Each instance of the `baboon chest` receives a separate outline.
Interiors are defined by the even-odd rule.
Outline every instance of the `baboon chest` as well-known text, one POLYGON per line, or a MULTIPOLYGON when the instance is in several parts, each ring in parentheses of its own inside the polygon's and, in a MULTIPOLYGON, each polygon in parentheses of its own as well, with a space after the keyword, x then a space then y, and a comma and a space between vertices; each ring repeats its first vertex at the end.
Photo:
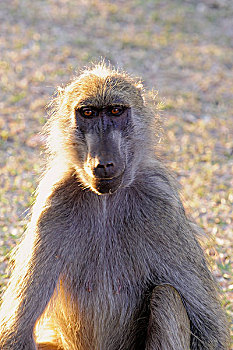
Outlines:
POLYGON ((81 271, 76 277, 75 286, 72 297, 76 304, 74 309, 74 304, 71 303, 70 308, 71 312, 76 318, 76 326, 78 323, 78 329, 76 333, 76 341, 80 344, 78 349, 112 350, 127 349, 137 349, 137 346, 142 346, 139 339, 144 339, 148 321, 148 310, 144 307, 148 302, 149 293, 140 286, 126 278, 126 273, 122 274, 120 267, 118 270, 110 264, 107 266, 96 266, 92 273, 83 274, 81 271))
POLYGON ((144 339, 143 335, 146 331, 148 320, 148 311, 145 307, 148 303, 149 294, 153 286, 151 280, 152 273, 151 268, 153 252, 151 245, 144 240, 140 228, 130 215, 125 215, 122 201, 111 214, 105 206, 95 205, 91 217, 86 214, 91 210, 87 208, 72 219, 73 227, 72 243, 73 251, 67 258, 66 272, 62 277, 62 284, 65 289, 64 295, 69 295, 68 299, 58 303, 63 306, 64 322, 72 315, 75 321, 70 324, 75 328, 72 333, 76 335, 76 344, 73 348, 102 350, 137 349, 137 344, 141 346, 140 339, 144 339))
POLYGON ((126 252, 120 252, 111 248, 102 247, 103 252, 96 243, 94 250, 89 244, 89 249, 72 264, 74 264, 69 272, 64 278, 67 288, 68 294, 71 293, 71 303, 69 307, 67 301, 65 308, 70 313, 76 316, 76 326, 78 323, 77 341, 81 343, 85 340, 88 343, 84 345, 91 349, 109 350, 130 349, 137 349, 135 345, 140 344, 140 339, 146 330, 148 319, 148 313, 144 306, 148 303, 149 293, 149 286, 146 282, 145 272, 139 262, 137 264, 133 262, 131 256, 126 252))

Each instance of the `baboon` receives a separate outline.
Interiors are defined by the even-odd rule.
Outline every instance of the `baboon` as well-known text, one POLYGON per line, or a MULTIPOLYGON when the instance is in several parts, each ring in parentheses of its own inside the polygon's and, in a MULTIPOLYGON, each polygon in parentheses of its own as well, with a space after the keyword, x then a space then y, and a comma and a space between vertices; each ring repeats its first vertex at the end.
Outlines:
POLYGON ((173 177, 156 155, 156 146, 159 136, 161 124, 147 93, 140 82, 129 75, 102 63, 86 69, 63 89, 59 89, 51 105, 51 114, 46 129, 48 136, 48 165, 38 188, 37 198, 32 211, 31 220, 15 257, 15 266, 7 289, 4 295, 1 311, 0 350, 11 350, 59 349, 66 350, 216 350, 226 349, 228 345, 228 334, 224 313, 220 306, 215 282, 209 270, 201 248, 197 240, 197 230, 186 216, 173 177))

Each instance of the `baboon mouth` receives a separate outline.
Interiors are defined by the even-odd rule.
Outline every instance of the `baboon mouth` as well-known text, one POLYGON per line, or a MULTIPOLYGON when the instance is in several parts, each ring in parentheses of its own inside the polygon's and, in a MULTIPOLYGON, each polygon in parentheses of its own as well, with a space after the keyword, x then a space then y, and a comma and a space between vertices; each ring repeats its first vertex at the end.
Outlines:
POLYGON ((119 175, 120 176, 109 178, 95 178, 93 186, 96 191, 100 194, 109 194, 113 193, 118 189, 122 182, 123 173, 119 175))

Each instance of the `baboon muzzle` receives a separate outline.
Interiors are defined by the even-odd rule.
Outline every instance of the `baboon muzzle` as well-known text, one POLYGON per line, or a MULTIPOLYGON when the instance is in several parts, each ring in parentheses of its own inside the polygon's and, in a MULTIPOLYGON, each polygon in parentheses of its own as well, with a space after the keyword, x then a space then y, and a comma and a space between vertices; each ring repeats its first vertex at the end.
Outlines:
POLYGON ((116 191, 120 185, 122 180, 124 169, 121 162, 117 161, 114 157, 107 157, 101 154, 101 156, 89 159, 89 167, 92 175, 90 181, 91 179, 91 186, 101 194, 112 193, 116 191))
POLYGON ((102 194, 115 192, 117 190, 121 183, 125 167, 121 157, 117 148, 111 140, 100 140, 103 142, 98 142, 92 143, 89 152, 85 166, 85 169, 89 177, 92 187, 100 193, 102 194))

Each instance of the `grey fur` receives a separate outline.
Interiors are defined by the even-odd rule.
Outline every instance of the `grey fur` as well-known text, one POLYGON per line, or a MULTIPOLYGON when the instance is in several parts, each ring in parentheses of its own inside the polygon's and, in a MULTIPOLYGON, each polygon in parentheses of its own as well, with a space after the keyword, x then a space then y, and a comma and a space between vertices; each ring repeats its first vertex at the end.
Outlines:
POLYGON ((0 350, 36 350, 33 332, 36 323, 41 317, 41 323, 48 319, 55 335, 50 345, 40 345, 39 349, 53 349, 76 350, 157 350, 186 350, 190 339, 190 350, 227 350, 228 332, 224 313, 218 300, 215 282, 208 268, 202 251, 197 241, 194 227, 186 217, 174 180, 162 163, 156 158, 152 141, 160 126, 158 118, 154 118, 154 111, 146 100, 146 96, 140 85, 125 74, 102 65, 85 72, 66 88, 57 98, 49 124, 51 160, 39 187, 37 200, 32 213, 32 218, 16 256, 16 266, 4 297, 1 311, 0 350), (115 155, 118 151, 125 167, 122 182, 114 193, 100 195, 84 170, 84 163, 88 160, 90 140, 101 134, 100 127, 95 129, 95 137, 83 134, 76 123, 75 110, 82 103, 99 106, 111 105, 118 97, 129 109, 130 127, 120 132, 114 129, 109 132, 113 145, 109 152, 115 155), (158 287, 165 284, 167 288, 158 287))

